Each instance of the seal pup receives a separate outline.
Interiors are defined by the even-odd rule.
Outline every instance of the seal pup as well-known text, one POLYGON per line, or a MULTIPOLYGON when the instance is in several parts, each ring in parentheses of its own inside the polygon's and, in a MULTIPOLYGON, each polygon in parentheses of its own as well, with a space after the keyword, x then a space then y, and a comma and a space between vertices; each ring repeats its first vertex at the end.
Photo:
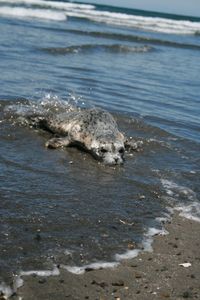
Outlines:
POLYGON ((136 151, 140 144, 127 139, 119 130, 116 122, 110 113, 104 110, 97 108, 90 109, 79 110, 48 116, 43 118, 39 117, 38 122, 39 127, 47 130, 56 135, 57 136, 52 138, 46 142, 46 147, 53 149, 61 147, 75 146, 84 150, 92 154, 93 157, 105 164, 111 165, 122 164, 124 161, 125 147, 136 151))

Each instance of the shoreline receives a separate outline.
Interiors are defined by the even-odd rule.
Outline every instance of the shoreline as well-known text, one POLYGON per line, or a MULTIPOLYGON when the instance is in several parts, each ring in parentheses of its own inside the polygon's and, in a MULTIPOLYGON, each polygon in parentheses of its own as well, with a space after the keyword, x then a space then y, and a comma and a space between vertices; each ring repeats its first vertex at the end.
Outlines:
POLYGON ((155 236, 152 244, 153 252, 142 252, 136 257, 132 259, 122 261, 119 266, 113 269, 109 268, 96 270, 88 269, 84 274, 80 275, 73 274, 60 268, 60 276, 41 277, 34 275, 23 277, 24 285, 17 290, 17 294, 12 296, 11 299, 17 300, 50 300, 57 299, 62 300, 66 299, 77 300, 87 299, 98 300, 110 300, 114 299, 121 300, 125 299, 129 300, 172 299, 199 299, 200 295, 200 233, 200 223, 178 216, 178 214, 174 214, 171 221, 164 225, 169 234, 160 236, 155 236))

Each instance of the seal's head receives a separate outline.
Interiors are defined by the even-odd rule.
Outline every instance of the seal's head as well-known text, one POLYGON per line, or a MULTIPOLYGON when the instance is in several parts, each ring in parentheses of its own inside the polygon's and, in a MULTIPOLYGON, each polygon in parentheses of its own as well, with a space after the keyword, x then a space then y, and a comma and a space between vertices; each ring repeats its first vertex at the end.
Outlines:
POLYGON ((123 164, 124 160, 124 156, 125 150, 124 142, 121 140, 113 140, 115 141, 109 140, 96 140, 92 142, 91 148, 93 156, 97 159, 101 161, 105 164, 110 165, 118 165, 123 164))

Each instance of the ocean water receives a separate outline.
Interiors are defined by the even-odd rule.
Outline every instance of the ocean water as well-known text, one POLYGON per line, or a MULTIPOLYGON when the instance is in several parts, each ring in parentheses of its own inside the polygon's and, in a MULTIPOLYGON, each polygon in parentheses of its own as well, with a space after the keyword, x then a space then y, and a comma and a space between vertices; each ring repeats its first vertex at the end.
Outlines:
POLYGON ((7 286, 11 285, 15 274, 32 274, 33 270, 54 270, 37 274, 54 275, 58 273, 54 266, 58 264, 71 271, 80 273, 88 266, 110 266, 125 258, 132 257, 144 249, 151 250, 152 233, 162 232, 163 223, 175 209, 185 217, 200 221, 199 183, 200 165, 199 155, 200 149, 200 19, 196 18, 144 12, 106 6, 71 3, 63 1, 26 0, 12 1, 0 1, 0 66, 1 70, 0 85, 0 222, 0 288, 9 294, 7 286), (31 128, 24 122, 27 114, 50 111, 56 113, 70 109, 71 105, 82 107, 100 107, 109 111, 115 118, 121 131, 137 140, 143 141, 142 151, 126 155, 126 160, 123 166, 109 167, 98 163, 88 154, 74 148, 53 151, 45 148, 45 143, 50 137, 49 133, 31 128))

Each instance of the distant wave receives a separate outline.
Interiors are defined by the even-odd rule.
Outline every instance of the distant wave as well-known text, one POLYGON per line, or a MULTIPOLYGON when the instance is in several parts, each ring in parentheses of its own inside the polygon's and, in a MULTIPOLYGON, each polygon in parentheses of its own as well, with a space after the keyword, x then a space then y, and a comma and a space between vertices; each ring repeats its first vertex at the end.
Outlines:
POLYGON ((25 5, 37 5, 43 7, 53 8, 65 10, 74 9, 78 9, 82 10, 89 9, 94 9, 95 7, 95 6, 87 4, 81 4, 65 2, 50 1, 42 0, 4 0, 0 0, 0 3, 5 3, 25 5))
MULTIPOLYGON (((148 36, 141 35, 127 34, 118 33, 114 32, 98 31, 83 30, 75 29, 68 29, 56 28, 52 26, 47 27, 45 26, 41 29, 46 30, 54 31, 58 32, 61 31, 78 35, 87 36, 112 40, 116 40, 117 42, 122 41, 130 42, 148 45, 154 45, 171 47, 183 49, 197 50, 198 52, 200 49, 200 45, 197 44, 185 43, 178 42, 166 39, 166 36, 163 36, 161 39, 148 36)), ((200 32, 197 32, 196 35, 200 35, 200 32)), ((35 25, 34 24, 34 28, 39 26, 35 25)), ((40 27, 41 28, 41 25, 39 25, 40 27)))
POLYGON ((38 11, 38 9, 42 9, 46 19, 54 19, 51 17, 47 17, 52 15, 52 13, 61 14, 60 19, 55 17, 56 20, 63 20, 67 17, 71 17, 82 18, 97 22, 101 22, 113 25, 120 26, 126 26, 138 29, 171 34, 192 34, 194 35, 200 32, 200 22, 198 22, 187 20, 177 20, 158 17, 142 16, 124 13, 125 12, 118 12, 101 10, 96 7, 92 5, 84 4, 80 4, 65 2, 50 1, 38 0, 20 0, 16 1, 12 0, 0 0, 0 3, 7 4, 18 5, 16 6, 10 6, 8 11, 8 7, 3 7, 5 6, 0 7, 0 15, 5 15, 5 10, 7 11, 7 15, 13 16, 28 17, 37 17, 41 16, 41 11, 38 11), (19 13, 17 9, 21 9, 22 4, 28 12, 19 13), (30 11, 31 8, 34 11, 30 11))
POLYGON ((84 53, 100 51, 104 51, 114 53, 143 53, 148 52, 153 50, 153 48, 149 46, 139 46, 141 47, 135 46, 131 47, 131 46, 120 45, 116 44, 112 45, 92 44, 85 44, 83 45, 72 46, 66 47, 57 47, 43 48, 40 50, 50 53, 50 54, 61 55, 69 54, 74 53, 74 54, 79 53, 84 53))
POLYGON ((64 13, 60 12, 53 11, 51 10, 35 9, 19 7, 14 7, 12 8, 8 6, 3 6, 5 7, 0 7, 0 15, 7 16, 17 17, 22 18, 35 18, 42 19, 59 21, 63 21, 67 19, 66 15, 64 13))
MULTIPOLYGON (((88 31, 72 29, 64 29, 64 31, 79 35, 84 35, 94 37, 107 39, 120 41, 124 41, 138 43, 155 45, 173 47, 185 49, 200 50, 200 45, 176 42, 162 39, 158 39, 150 37, 140 36, 134 35, 128 34, 130 35, 117 33, 110 32, 106 32, 88 31)), ((50 30, 58 30, 56 29, 50 28, 52 29, 50 30)), ((63 29, 58 29, 61 30, 63 29)))

